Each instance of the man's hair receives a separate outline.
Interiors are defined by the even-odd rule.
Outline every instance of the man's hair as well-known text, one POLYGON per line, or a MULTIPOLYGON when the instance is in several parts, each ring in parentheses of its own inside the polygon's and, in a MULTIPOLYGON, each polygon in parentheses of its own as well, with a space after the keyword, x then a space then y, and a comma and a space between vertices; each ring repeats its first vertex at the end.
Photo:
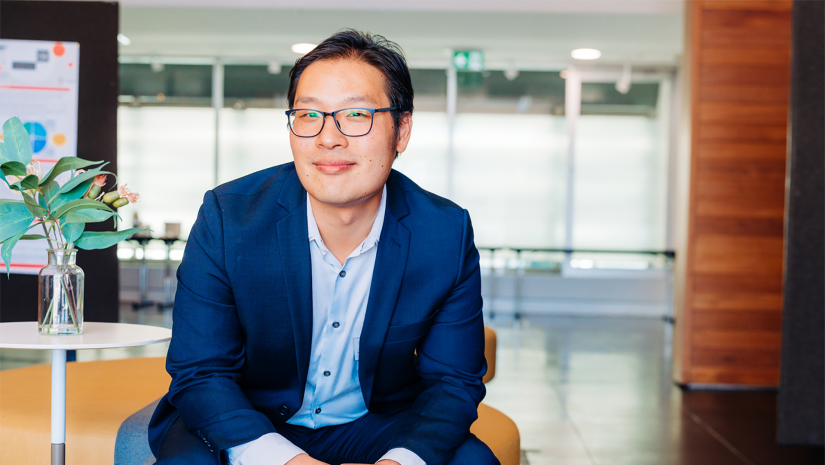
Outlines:
POLYGON ((385 75, 386 91, 391 106, 396 108, 392 113, 397 134, 401 118, 404 114, 413 112, 413 100, 414 94, 409 71, 403 52, 397 44, 380 35, 363 32, 352 29, 344 29, 326 39, 310 52, 298 59, 289 74, 290 80, 288 94, 289 109, 294 108, 295 95, 299 79, 305 69, 315 61, 341 59, 359 60, 373 66, 385 75))

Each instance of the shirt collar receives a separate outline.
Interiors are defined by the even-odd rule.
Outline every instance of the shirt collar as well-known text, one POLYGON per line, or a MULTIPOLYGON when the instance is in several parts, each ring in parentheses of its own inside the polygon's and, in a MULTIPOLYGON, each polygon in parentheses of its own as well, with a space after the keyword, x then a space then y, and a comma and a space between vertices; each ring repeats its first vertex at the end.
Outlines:
MULTIPOLYGON (((386 208, 387 194, 386 183, 383 188, 379 209, 371 229, 368 235, 362 243, 352 252, 348 258, 357 256, 369 250, 376 245, 379 241, 383 226, 386 208)), ((308 238, 310 242, 314 241, 318 246, 323 256, 330 252, 323 242, 315 219, 313 213, 311 204, 308 192, 306 200, 307 207, 308 238)))

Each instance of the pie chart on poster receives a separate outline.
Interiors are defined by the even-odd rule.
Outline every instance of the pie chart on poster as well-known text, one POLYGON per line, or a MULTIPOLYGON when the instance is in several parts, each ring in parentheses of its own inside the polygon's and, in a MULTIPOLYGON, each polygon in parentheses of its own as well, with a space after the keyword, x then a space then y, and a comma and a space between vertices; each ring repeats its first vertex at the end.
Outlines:
POLYGON ((35 122, 28 122, 23 125, 29 134, 33 152, 36 153, 40 152, 45 147, 47 140, 47 134, 45 129, 42 124, 35 122))

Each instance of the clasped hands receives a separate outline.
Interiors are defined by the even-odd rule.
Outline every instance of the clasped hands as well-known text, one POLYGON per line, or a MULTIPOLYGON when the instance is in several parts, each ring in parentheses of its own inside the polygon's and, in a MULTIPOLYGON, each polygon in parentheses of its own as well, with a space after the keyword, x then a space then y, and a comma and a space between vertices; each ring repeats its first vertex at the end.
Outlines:
MULTIPOLYGON (((319 460, 315 459, 304 453, 298 455, 289 461, 288 461, 286 465, 329 465, 319 460)), ((376 465, 401 465, 397 462, 392 460, 385 460, 378 461, 376 465)), ((341 464, 344 465, 373 465, 371 464, 341 464)))

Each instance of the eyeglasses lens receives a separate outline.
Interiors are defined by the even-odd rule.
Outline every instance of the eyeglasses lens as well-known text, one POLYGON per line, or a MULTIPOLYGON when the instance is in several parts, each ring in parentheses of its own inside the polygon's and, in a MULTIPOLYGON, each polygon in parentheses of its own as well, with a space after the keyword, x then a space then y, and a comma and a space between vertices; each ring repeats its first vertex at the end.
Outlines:
MULTIPOLYGON (((371 130, 373 113, 365 109, 355 109, 344 109, 336 113, 335 118, 341 132, 345 135, 353 137, 365 135, 371 130)), ((289 120, 292 129, 296 135, 304 137, 313 137, 319 134, 324 124, 325 115, 322 112, 313 110, 297 110, 290 113, 289 120)))

